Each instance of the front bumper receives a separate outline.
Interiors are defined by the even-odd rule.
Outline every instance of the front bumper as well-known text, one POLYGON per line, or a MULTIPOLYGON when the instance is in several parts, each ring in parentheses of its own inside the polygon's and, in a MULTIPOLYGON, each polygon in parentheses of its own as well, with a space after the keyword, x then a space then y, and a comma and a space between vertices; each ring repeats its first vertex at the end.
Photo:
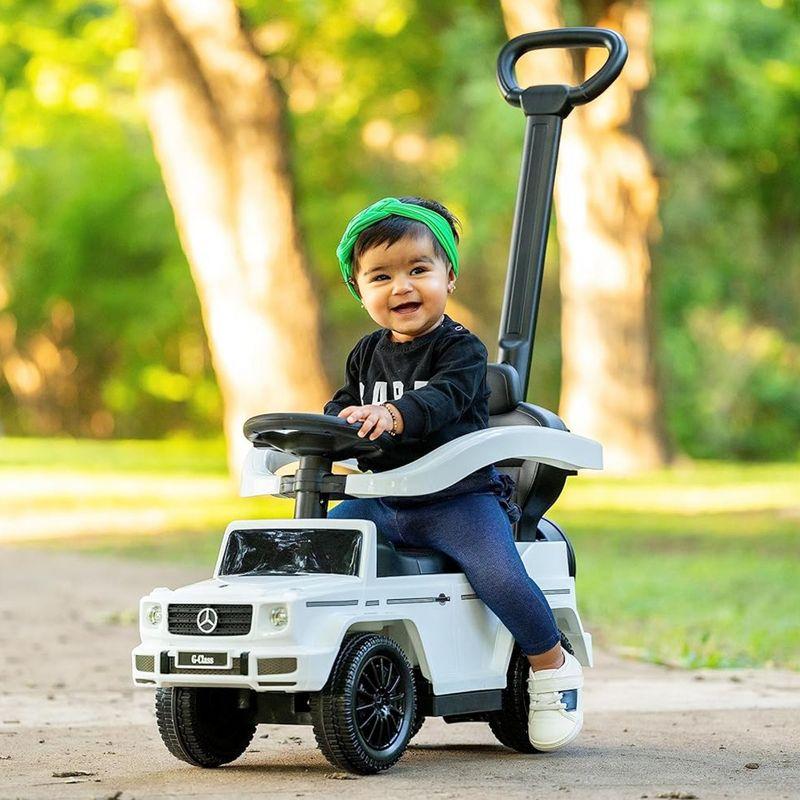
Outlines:
POLYGON ((132 650, 132 675, 135 686, 154 688, 201 686, 227 688, 248 688, 258 692, 278 691, 283 692, 318 691, 324 686, 337 650, 297 646, 278 648, 243 648, 242 644, 232 647, 220 643, 204 641, 196 645, 182 642, 178 645, 161 645, 143 644, 132 650), (212 660, 223 661, 224 666, 205 665, 212 660))

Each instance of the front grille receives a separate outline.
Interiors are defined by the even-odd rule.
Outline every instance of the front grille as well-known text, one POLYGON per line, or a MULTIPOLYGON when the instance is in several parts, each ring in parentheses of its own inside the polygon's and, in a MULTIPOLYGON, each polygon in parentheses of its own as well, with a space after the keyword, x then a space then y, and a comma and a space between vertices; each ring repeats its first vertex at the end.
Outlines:
POLYGON ((245 635, 250 632, 252 621, 252 605, 237 605, 221 604, 217 605, 195 604, 169 604, 168 609, 168 629, 170 633, 181 635, 222 636, 230 636, 245 635), (197 614, 205 608, 211 608, 218 614, 218 622, 215 630, 207 634, 200 630, 197 625, 197 614))
POLYGON ((259 675, 268 675, 285 674, 295 672, 297 668, 297 658, 257 658, 257 670, 259 675))
POLYGON ((203 669, 175 667, 173 658, 170 661, 170 674, 203 675, 241 675, 241 659, 235 656, 232 660, 232 665, 230 669, 203 669))
POLYGON ((135 666, 138 671, 150 672, 154 672, 155 668, 155 657, 151 655, 137 655, 135 658, 135 666))

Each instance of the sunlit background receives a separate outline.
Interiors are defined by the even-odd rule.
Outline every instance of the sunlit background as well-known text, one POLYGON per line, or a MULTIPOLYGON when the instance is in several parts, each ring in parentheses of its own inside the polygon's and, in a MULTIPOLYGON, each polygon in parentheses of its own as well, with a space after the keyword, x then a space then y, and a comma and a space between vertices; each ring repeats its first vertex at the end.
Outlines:
MULTIPOLYGON (((241 143, 256 128, 292 205, 240 192, 255 208, 219 222, 237 229, 243 266, 227 275, 248 297, 280 297, 280 309, 264 304, 266 346, 253 353, 267 381, 242 407, 256 411, 313 410, 340 385, 346 353, 373 325, 343 287, 333 252, 344 225, 354 211, 385 195, 418 194, 442 200, 462 221, 462 274, 450 313, 478 333, 494 357, 524 125, 523 116, 504 103, 494 81, 495 58, 519 19, 620 26, 631 46, 626 92, 596 106, 606 117, 569 116, 573 139, 564 141, 529 399, 563 414, 570 428, 631 454, 631 461, 599 479, 572 478, 550 516, 565 527, 577 550, 580 607, 600 645, 631 656, 685 666, 777 665, 800 669, 798 565, 800 522, 800 161, 800 7, 797 0, 621 0, 615 3, 544 0, 436 2, 401 0, 239 1, 216 1, 242 39, 226 52, 196 44, 192 4, 172 16, 173 55, 192 45, 201 75, 156 58, 169 0, 2 0, 0 9, 0 542, 212 565, 221 530, 232 517, 291 515, 287 500, 238 500, 228 468, 234 430, 226 419, 249 376, 225 352, 247 350, 247 336, 225 345, 224 310, 215 309, 220 284, 207 284, 208 264, 220 243, 197 234, 217 206, 188 196, 174 142, 184 142, 186 159, 217 153, 204 186, 229 185, 232 162, 243 185, 261 169, 241 143), (624 387, 631 397, 656 397, 639 430, 588 429, 566 409, 601 406, 602 387, 566 386, 574 353, 594 343, 574 338, 563 317, 570 253, 597 249, 589 237, 604 208, 613 217, 597 235, 623 263, 641 264, 647 323, 632 333, 647 355, 646 381, 624 387), (249 69, 262 70, 273 92, 262 119, 249 119, 245 90, 220 78, 226 56, 241 58, 251 42, 253 49, 234 71, 244 87, 249 69), (609 148, 588 174, 573 170, 581 134, 592 144, 592 124, 609 148), (219 111, 229 138, 208 138, 200 100, 187 116, 180 103, 197 96, 219 111), (311 302, 286 299, 301 276, 311 302), (637 460, 637 435, 656 442, 637 460), (281 355, 300 343, 307 360, 281 355), (573 198, 586 191, 587 218, 573 198)), ((620 302, 597 307, 602 325, 622 327, 620 302)), ((536 56, 523 69, 533 82, 551 66, 536 56)))

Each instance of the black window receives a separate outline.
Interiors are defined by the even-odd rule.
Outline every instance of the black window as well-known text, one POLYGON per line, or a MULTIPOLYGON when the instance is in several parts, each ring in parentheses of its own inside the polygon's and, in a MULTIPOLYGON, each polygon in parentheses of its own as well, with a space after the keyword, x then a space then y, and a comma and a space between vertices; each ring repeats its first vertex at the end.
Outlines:
POLYGON ((344 529, 246 529, 231 531, 220 569, 220 575, 271 575, 326 574, 358 575, 362 536, 360 531, 344 529))

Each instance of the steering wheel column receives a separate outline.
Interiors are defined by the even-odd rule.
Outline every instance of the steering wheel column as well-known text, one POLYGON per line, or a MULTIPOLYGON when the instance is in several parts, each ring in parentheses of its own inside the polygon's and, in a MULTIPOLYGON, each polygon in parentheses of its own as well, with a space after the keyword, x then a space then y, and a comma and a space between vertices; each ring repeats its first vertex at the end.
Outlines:
POLYGON ((248 419, 244 426, 244 434, 254 447, 270 449, 297 456, 299 463, 295 475, 281 477, 281 494, 295 498, 294 518, 326 518, 328 502, 332 499, 343 499, 351 497, 344 492, 346 476, 331 473, 333 462, 368 454, 380 453, 393 446, 392 437, 385 433, 373 440, 358 435, 361 425, 348 423, 342 418, 319 414, 297 413, 261 414, 248 419))

